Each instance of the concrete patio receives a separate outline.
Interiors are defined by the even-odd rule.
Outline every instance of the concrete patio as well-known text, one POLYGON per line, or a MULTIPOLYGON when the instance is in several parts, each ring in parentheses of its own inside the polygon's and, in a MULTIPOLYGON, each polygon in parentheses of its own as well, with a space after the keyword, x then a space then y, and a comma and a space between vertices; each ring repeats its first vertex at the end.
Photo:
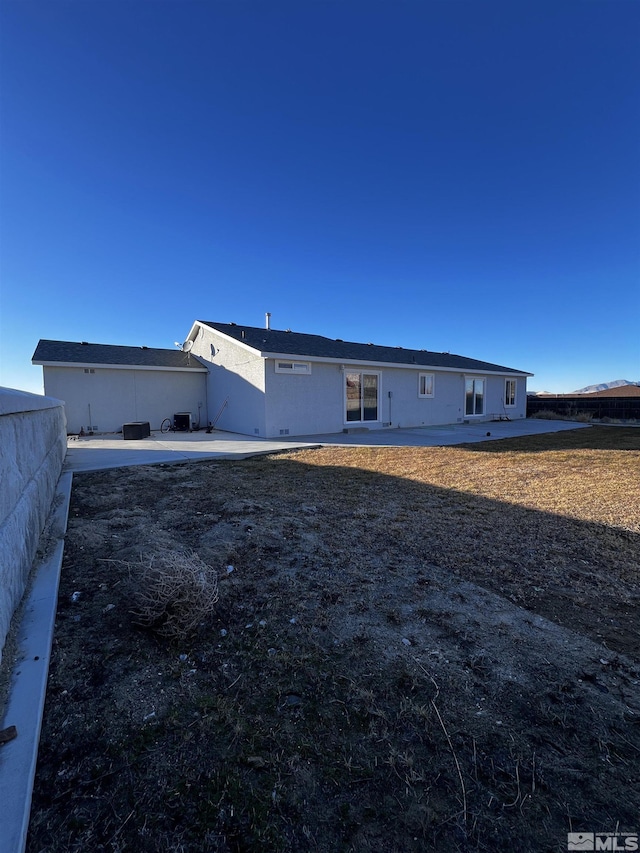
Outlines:
POLYGON ((244 459, 254 456, 295 449, 314 448, 324 445, 365 446, 445 446, 562 431, 589 427, 575 422, 524 419, 516 421, 505 421, 434 426, 404 429, 388 429, 271 439, 264 439, 216 430, 209 434, 205 431, 160 433, 154 431, 149 438, 138 440, 124 440, 121 434, 108 434, 69 439, 64 471, 73 473, 88 472, 134 465, 165 464, 212 459, 244 459))

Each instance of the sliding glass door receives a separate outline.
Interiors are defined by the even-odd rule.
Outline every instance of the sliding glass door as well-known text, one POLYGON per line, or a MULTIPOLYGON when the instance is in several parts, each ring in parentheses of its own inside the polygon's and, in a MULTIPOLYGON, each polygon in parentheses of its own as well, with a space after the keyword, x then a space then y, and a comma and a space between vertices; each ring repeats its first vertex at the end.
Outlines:
POLYGON ((347 422, 378 421, 379 393, 379 377, 378 373, 356 372, 345 372, 345 390, 346 412, 345 418, 347 422))
POLYGON ((475 379, 467 378, 465 381, 465 415, 484 415, 485 379, 475 379))

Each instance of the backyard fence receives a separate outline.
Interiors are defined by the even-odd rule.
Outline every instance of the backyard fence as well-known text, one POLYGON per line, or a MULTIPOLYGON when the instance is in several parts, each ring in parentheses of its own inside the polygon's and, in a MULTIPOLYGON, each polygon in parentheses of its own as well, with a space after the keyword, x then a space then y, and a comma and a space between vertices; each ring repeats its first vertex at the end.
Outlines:
POLYGON ((640 420, 640 396, 634 397, 594 397, 582 395, 571 396, 563 395, 546 395, 544 396, 531 396, 527 398, 527 418, 543 412, 553 412, 563 416, 570 416, 587 415, 598 420, 606 418, 613 420, 640 420))

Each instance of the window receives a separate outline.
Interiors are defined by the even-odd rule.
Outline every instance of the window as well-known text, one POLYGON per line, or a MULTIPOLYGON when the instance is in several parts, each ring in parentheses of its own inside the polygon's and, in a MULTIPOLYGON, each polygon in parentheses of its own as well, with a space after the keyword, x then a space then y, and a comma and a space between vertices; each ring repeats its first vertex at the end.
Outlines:
POLYGON ((281 373, 311 374, 311 365, 309 362, 287 361, 276 361, 275 371, 281 373))
POLYGON ((85 374, 95 374, 95 369, 89 369, 85 368, 84 371, 85 374))
POLYGON ((346 422, 353 422, 374 421, 378 420, 378 399, 379 375, 373 373, 345 372, 346 422))
POLYGON ((419 397, 425 397, 429 398, 434 396, 434 374, 420 373, 419 376, 419 389, 418 393, 419 397))
POLYGON ((512 379, 505 379, 505 406, 515 406, 516 398, 516 380, 512 379))
POLYGON ((465 381, 465 415, 470 416, 484 415, 484 402, 485 394, 484 389, 485 383, 485 379, 473 379, 467 378, 465 381))

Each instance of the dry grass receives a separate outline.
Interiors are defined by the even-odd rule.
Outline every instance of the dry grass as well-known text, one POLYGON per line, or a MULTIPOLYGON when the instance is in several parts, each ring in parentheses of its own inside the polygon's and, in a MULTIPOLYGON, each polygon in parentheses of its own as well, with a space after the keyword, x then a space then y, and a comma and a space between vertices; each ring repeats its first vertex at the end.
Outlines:
POLYGON ((313 454, 297 453, 282 458, 298 460, 312 466, 358 469, 453 493, 452 497, 467 495, 580 520, 603 524, 638 533, 640 529, 640 472, 638 458, 640 450, 640 430, 611 427, 596 428, 471 445, 435 448, 342 448, 326 447, 313 454))
POLYGON ((636 830, 640 780, 635 769, 640 751, 640 665, 636 632, 640 616, 640 429, 592 428, 546 436, 448 448, 329 448, 247 460, 132 469, 75 477, 28 853, 95 851, 243 853, 476 851, 488 853, 518 849, 527 853, 565 849, 567 831, 636 830), (156 549, 194 553, 221 576, 213 626, 179 641, 131 626, 127 564, 156 549))

